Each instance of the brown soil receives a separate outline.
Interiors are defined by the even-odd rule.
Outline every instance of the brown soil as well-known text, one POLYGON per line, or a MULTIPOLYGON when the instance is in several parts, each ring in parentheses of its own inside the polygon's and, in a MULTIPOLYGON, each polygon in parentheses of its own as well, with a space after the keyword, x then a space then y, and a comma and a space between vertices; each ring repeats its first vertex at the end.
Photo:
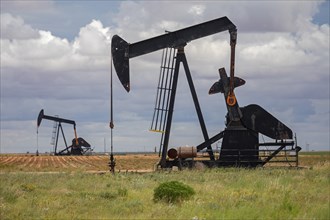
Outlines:
MULTIPOLYGON (((33 155, 11 155, 0 155, 0 172, 15 172, 19 171, 30 172, 45 172, 54 171, 63 172, 86 171, 91 172, 95 171, 99 172, 104 171, 108 171, 109 156, 105 155, 81 156, 55 156, 41 155, 37 156, 33 155)), ((138 154, 131 154, 127 155, 115 155, 116 165, 115 169, 122 172, 133 171, 149 170, 153 170, 156 164, 159 160, 158 155, 152 154, 148 155, 138 154)))

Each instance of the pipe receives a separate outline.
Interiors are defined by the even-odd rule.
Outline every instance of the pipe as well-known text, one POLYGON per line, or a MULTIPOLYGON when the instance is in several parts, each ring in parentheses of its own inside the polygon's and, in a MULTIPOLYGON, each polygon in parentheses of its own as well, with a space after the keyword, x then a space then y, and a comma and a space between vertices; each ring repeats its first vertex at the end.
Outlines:
POLYGON ((197 148, 195 147, 179 147, 177 148, 171 148, 168 152, 168 154, 169 158, 173 159, 178 158, 192 158, 197 156, 197 148))

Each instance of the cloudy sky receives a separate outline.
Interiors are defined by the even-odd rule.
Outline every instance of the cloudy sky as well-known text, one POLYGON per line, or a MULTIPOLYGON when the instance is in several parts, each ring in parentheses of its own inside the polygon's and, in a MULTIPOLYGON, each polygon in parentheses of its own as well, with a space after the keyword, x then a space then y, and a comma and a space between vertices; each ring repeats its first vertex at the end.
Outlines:
MULTIPOLYGON (((110 103, 110 43, 112 35, 117 34, 131 43, 162 34, 167 30, 172 31, 220 17, 226 16, 238 27, 238 37, 235 74, 246 80, 246 84, 235 90, 240 106, 255 104, 260 105, 292 129, 297 136, 299 145, 310 150, 329 150, 329 1, 166 1, 11 1, 1 0, 1 153, 10 152, 35 152, 38 146, 40 152, 50 151, 53 122, 45 120, 41 123, 37 136, 36 119, 41 108, 48 115, 55 115, 76 121, 78 135, 86 140, 98 151, 104 151, 104 141, 108 151, 110 140, 110 131, 109 127, 110 103)), ((116 76, 114 80, 114 151, 134 151, 153 150, 155 146, 159 146, 160 134, 149 131, 154 108, 161 56, 161 51, 134 58, 130 61, 131 75, 131 91, 127 94, 116 76)), ((225 67, 229 72, 229 59, 230 52, 228 31, 190 42, 185 48, 186 54, 210 137, 224 129, 226 107, 222 94, 208 95, 209 87, 219 79, 218 68, 225 67)), ((204 141, 184 74, 180 74, 170 142, 170 146, 190 145, 195 146, 204 141)), ((74 137, 72 126, 62 124, 68 141, 74 137)), ((59 146, 63 146, 63 142, 60 138, 59 146)))

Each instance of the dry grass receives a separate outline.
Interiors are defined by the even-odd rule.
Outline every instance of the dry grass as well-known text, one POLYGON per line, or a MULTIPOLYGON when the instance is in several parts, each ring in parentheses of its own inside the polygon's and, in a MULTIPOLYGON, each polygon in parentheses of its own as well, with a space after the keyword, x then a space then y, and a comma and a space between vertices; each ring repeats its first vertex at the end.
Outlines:
MULTIPOLYGON (((14 156, 0 156, 0 219, 330 219, 330 189, 329 185, 330 161, 329 153, 324 155, 303 155, 300 159, 301 164, 310 169, 264 168, 251 169, 233 168, 221 168, 198 170, 186 170, 178 172, 155 172, 142 174, 128 173, 122 172, 112 176, 109 172, 101 175, 84 172, 71 172, 101 169, 107 170, 108 156, 71 157, 31 156, 18 155, 14 156), (187 184, 193 188, 196 193, 191 199, 178 204, 171 204, 153 201, 154 188, 166 181, 177 181, 187 184), (27 173, 31 171, 55 171, 59 172, 33 173, 27 173)), ((117 169, 149 169, 158 159, 158 155, 117 155, 117 169)))

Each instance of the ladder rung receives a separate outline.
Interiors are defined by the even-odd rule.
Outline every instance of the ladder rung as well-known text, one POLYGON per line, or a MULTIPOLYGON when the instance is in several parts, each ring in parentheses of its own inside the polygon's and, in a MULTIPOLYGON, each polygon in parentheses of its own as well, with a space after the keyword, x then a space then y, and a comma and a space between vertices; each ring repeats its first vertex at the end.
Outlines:
POLYGON ((149 129, 149 131, 153 132, 164 133, 164 131, 162 130, 149 129))
POLYGON ((166 69, 173 70, 175 69, 172 67, 161 66, 162 69, 166 69))
POLYGON ((156 87, 160 90, 166 90, 171 91, 172 89, 171 88, 161 87, 156 87))

